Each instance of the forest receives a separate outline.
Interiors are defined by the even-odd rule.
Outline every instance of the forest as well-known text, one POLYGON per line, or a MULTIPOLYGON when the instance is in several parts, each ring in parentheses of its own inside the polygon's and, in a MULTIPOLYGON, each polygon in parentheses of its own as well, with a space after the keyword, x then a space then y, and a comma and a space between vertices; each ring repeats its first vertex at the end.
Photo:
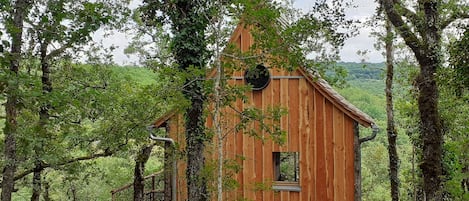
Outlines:
MULTIPOLYGON (((210 0, 187 1, 183 0, 0 0, 0 137, 1 201, 104 200, 148 200, 148 175, 167 173, 169 160, 183 160, 188 164, 184 175, 177 176, 187 178, 187 200, 229 200, 226 193, 243 187, 232 177, 233 172, 242 171, 243 155, 233 162, 225 158, 223 141, 230 131, 225 128, 224 108, 233 108, 237 100, 250 101, 246 94, 253 86, 231 86, 229 73, 258 66, 266 63, 277 68, 293 71, 301 67, 325 80, 351 103, 375 120, 379 133, 360 126, 360 137, 372 136, 358 145, 361 155, 361 172, 359 186, 355 185, 354 200, 374 201, 387 200, 469 200, 469 2, 448 0, 375 0, 376 9, 370 18, 357 20, 349 17, 347 11, 356 1, 319 0, 311 2, 309 11, 295 8, 293 1, 245 0, 214 1, 210 0), (185 128, 185 151, 167 149, 167 144, 149 139, 150 133, 159 137, 167 137, 164 130, 151 128, 155 120, 174 110, 181 113, 185 128), (380 52, 383 62, 342 62, 339 53, 349 39, 355 37, 364 29, 372 30, 370 36, 375 42, 375 49, 357 53, 380 52), (132 41, 125 46, 124 53, 139 59, 131 65, 116 64, 113 54, 117 47, 103 42, 102 38, 112 38, 115 32, 126 34, 132 41), (250 28, 253 39, 252 47, 242 49, 228 42, 233 31, 240 24, 250 28), (214 158, 205 157, 207 150, 213 151, 214 158), (115 195, 125 185, 127 190, 115 195), (168 159, 169 152, 175 155, 173 159, 168 159)), ((287 108, 249 108, 239 111, 240 120, 234 129, 254 138, 282 144, 286 134, 278 125, 287 108)), ((264 183, 255 183, 255 191, 273 191, 272 187, 264 183)), ((170 195, 164 195, 160 200, 171 200, 170 195)))

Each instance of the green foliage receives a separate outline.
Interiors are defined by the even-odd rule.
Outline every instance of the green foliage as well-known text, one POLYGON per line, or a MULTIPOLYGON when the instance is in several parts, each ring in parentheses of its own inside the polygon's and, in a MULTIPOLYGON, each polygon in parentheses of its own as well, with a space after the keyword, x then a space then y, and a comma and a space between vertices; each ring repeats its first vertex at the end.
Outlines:
MULTIPOLYGON (((20 166, 20 173, 32 167, 33 161, 27 158, 32 154, 31 147, 38 144, 44 147, 43 152, 40 157, 46 164, 55 164, 81 156, 97 153, 107 150, 115 151, 120 158, 102 159, 92 162, 85 162, 46 170, 46 180, 51 186, 51 197, 57 200, 68 200, 72 188, 76 189, 80 200, 105 200, 110 198, 109 190, 131 181, 133 161, 127 158, 134 152, 132 148, 137 144, 148 141, 146 126, 152 123, 155 116, 161 115, 168 109, 161 97, 170 94, 158 93, 166 85, 152 71, 144 68, 76 65, 65 62, 55 66, 54 83, 54 91, 47 96, 47 100, 53 105, 51 123, 47 128, 52 130, 48 136, 42 136, 35 134, 35 126, 28 123, 37 121, 37 100, 41 98, 38 76, 35 81, 29 79, 28 83, 37 83, 26 90, 23 95, 25 102, 19 121, 21 134, 18 139, 18 154, 23 160, 20 166)), ((15 195, 25 197, 30 196, 29 182, 16 184, 21 190, 15 195)), ((148 173, 152 173, 162 168, 160 162, 151 159, 147 169, 148 173)), ((157 159, 162 155, 155 155, 157 159)), ((166 99, 171 102, 171 98, 166 99)))
MULTIPOLYGON (((354 64, 347 64, 347 69, 357 69, 349 71, 348 86, 338 91, 353 104, 372 117, 380 128, 380 131, 374 140, 367 142, 362 145, 362 200, 391 200, 389 191, 390 187, 388 176, 388 162, 387 141, 385 133, 386 117, 385 109, 384 84, 384 80, 379 75, 375 68, 362 68, 360 63, 354 64), (356 78, 365 75, 374 75, 379 76, 377 79, 368 79, 368 76, 358 79, 356 78)), ((399 163, 400 169, 399 175, 400 181, 400 196, 401 200, 412 200, 413 187, 420 181, 413 181, 413 174, 417 177, 418 173, 412 171, 412 157, 414 153, 412 151, 412 140, 413 135, 408 135, 412 127, 408 123, 415 123, 414 119, 404 116, 407 112, 416 113, 415 105, 402 98, 403 95, 409 92, 403 83, 402 78, 394 89, 396 97, 401 97, 397 103, 398 113, 396 117, 399 135, 397 139, 397 146, 400 159, 399 163)), ((398 74, 409 74, 413 67, 407 66, 397 65, 397 77, 403 78, 398 74)), ((360 137, 371 135, 370 129, 360 129, 360 137)), ((379 66, 383 64, 367 64, 367 66, 379 66)), ((416 162, 415 166, 417 169, 418 165, 416 162)))
MULTIPOLYGON (((20 179, 29 174, 35 169, 42 171, 50 166, 55 168, 74 161, 81 157, 92 158, 97 154, 109 155, 114 148, 106 147, 99 147, 100 138, 95 135, 91 125, 99 121, 99 113, 104 113, 104 108, 102 104, 101 89, 106 89, 106 76, 98 73, 98 77, 95 81, 83 80, 65 79, 76 72, 70 71, 73 67, 67 58, 58 58, 69 50, 88 44, 91 40, 91 35, 100 28, 117 25, 119 17, 125 17, 125 7, 119 10, 112 11, 122 5, 120 0, 107 4, 111 1, 85 1, 47 0, 45 1, 15 1, 14 11, 7 7, 3 7, 0 11, 0 21, 5 22, 0 29, 9 34, 6 38, 9 42, 2 41, 2 45, 12 44, 11 51, 1 55, 2 71, 0 86, 6 86, 7 91, 1 90, 1 97, 9 97, 9 101, 13 100, 15 104, 10 104, 8 108, 18 113, 10 116, 13 120, 5 126, 5 134, 13 140, 7 141, 7 146, 3 146, 8 160, 13 160, 16 164, 9 169, 10 176, 3 178, 9 181, 4 187, 13 186, 15 182, 10 182, 15 173, 20 179), (20 69, 10 72, 5 68, 10 62, 10 69, 20 69)), ((84 70, 79 73, 82 77, 88 71, 84 70)), ((89 79, 96 78, 94 74, 90 73, 89 79)), ((9 193, 1 196, 9 197, 9 193)))
POLYGON ((340 94, 352 101, 353 104, 375 119, 381 120, 386 118, 385 112, 385 108, 383 106, 384 101, 385 98, 383 94, 384 88, 384 84, 382 80, 354 80, 347 82, 353 87, 344 88, 339 90, 340 94), (366 91, 363 89, 366 88, 366 91))
MULTIPOLYGON (((463 183, 469 179, 469 128, 465 125, 469 125, 469 92, 465 83, 467 77, 461 75, 463 69, 457 69, 464 66, 463 62, 459 64, 462 66, 455 66, 454 69, 447 69, 439 71, 440 106, 439 110, 443 120, 445 134, 444 155, 444 165, 446 181, 445 184, 445 190, 449 192, 449 197, 454 200, 467 200, 469 197, 469 192, 463 187, 463 183)), ((464 57, 468 55, 467 53, 460 53, 460 57, 464 57)))
POLYGON ((450 71, 454 71, 452 76, 448 77, 446 83, 451 84, 454 88, 456 95, 462 95, 463 92, 469 90, 469 54, 466 52, 469 52, 469 29, 467 26, 466 29, 459 40, 453 42, 450 46, 450 51, 449 49, 450 57, 449 61, 451 68, 445 70, 450 71))

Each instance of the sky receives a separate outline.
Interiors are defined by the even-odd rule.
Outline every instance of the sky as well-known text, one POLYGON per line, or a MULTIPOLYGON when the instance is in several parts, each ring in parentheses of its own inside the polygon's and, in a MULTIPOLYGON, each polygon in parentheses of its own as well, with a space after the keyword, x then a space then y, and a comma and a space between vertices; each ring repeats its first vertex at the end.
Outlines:
MULTIPOLYGON (((361 28, 359 35, 346 41, 344 46, 340 53, 341 61, 348 62, 359 62, 363 61, 370 62, 382 62, 384 59, 381 53, 375 50, 373 46, 375 39, 370 36, 370 28, 361 28), (369 50, 366 56, 360 56, 356 53, 359 51, 369 50)), ((131 39, 130 35, 122 33, 114 33, 111 37, 105 38, 102 37, 103 32, 97 32, 94 37, 98 40, 102 40, 107 46, 114 45, 119 47, 113 52, 115 62, 120 65, 130 65, 136 62, 137 58, 134 56, 129 57, 122 52, 127 46, 131 39)), ((346 14, 348 18, 364 20, 375 12, 376 4, 374 1, 368 0, 355 0, 356 8, 347 9, 346 14)), ((296 0, 294 3, 294 7, 308 11, 312 6, 312 2, 315 0, 296 0)), ((138 1, 134 1, 131 7, 135 7, 138 5, 138 1)))
MULTIPOLYGON (((377 62, 383 62, 384 58, 380 52, 375 50, 374 47, 375 39, 370 36, 371 28, 367 27, 368 28, 362 28, 359 30, 360 34, 353 38, 348 39, 340 53, 341 61, 348 62, 360 62, 363 60, 374 63, 377 62), (356 51, 364 51, 368 50, 367 56, 359 56, 356 51)), ((355 8, 351 8, 346 10, 346 16, 351 19, 360 20, 364 20, 372 15, 375 11, 377 5, 374 1, 370 0, 354 0, 355 8)), ((294 3, 294 7, 305 10, 311 9, 313 0, 296 0, 294 3)))

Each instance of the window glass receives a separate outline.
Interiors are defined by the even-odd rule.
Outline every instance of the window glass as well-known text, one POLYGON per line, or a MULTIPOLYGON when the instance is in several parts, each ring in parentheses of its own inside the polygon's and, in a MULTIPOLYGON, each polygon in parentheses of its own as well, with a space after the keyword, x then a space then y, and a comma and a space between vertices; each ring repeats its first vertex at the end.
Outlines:
POLYGON ((299 153, 297 152, 273 152, 274 172, 274 181, 296 182, 300 181, 299 180, 299 153))

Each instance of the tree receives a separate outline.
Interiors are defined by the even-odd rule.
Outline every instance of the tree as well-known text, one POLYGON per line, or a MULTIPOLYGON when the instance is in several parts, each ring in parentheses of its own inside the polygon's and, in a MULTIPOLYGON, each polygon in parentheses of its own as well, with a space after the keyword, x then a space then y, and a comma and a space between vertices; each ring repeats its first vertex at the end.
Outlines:
POLYGON ((469 199, 469 159, 467 147, 469 147, 469 128, 461 125, 468 125, 469 121, 468 113, 469 109, 467 102, 469 95, 468 63, 469 53, 468 55, 469 30, 466 25, 463 25, 465 29, 463 32, 454 34, 454 40, 449 43, 449 65, 447 69, 440 70, 438 79, 441 96, 440 103, 440 108, 445 127, 445 143, 444 147, 445 153, 444 157, 445 179, 445 183, 446 197, 453 200, 465 200, 469 199))
POLYGON ((133 184, 134 188, 134 193, 133 200, 136 201, 141 201, 145 200, 144 187, 144 177, 145 165, 149 158, 153 149, 154 145, 152 144, 150 145, 144 145, 139 152, 136 157, 135 161, 134 176, 134 180, 133 184))
MULTIPOLYGON (((59 0, 60 1, 51 0, 44 2, 47 6, 43 13, 40 12, 42 5, 34 4, 32 9, 36 18, 29 19, 28 22, 34 29, 30 29, 32 41, 37 40, 39 57, 42 74, 41 78, 42 92, 42 96, 47 97, 40 103, 39 116, 37 127, 38 132, 37 137, 40 139, 45 139, 52 134, 47 129, 51 115, 49 111, 53 109, 51 105, 53 96, 49 96, 53 89, 51 75, 51 61, 59 56, 69 49, 86 43, 91 39, 90 35, 104 25, 110 24, 114 18, 107 13, 110 8, 106 8, 104 4, 100 2, 92 3, 73 1, 77 7, 66 7, 70 2, 59 0), (62 25, 66 20, 73 24, 70 28, 62 25), (60 46, 50 51, 52 43, 62 44, 60 46), (81 10, 79 6, 84 6, 81 10)), ((44 143, 36 143, 33 149, 35 153, 35 164, 33 180, 33 193, 30 201, 38 201, 40 196, 41 184, 42 161, 41 154, 44 143)), ((34 50, 36 46, 30 47, 34 50)))
POLYGON ((207 182, 202 173, 205 162, 204 151, 206 142, 209 138, 204 131, 205 118, 203 112, 206 98, 203 90, 203 86, 207 61, 209 57, 205 35, 205 31, 209 22, 206 16, 210 16, 208 7, 209 1, 175 1, 144 0, 145 11, 143 19, 150 25, 155 25, 154 19, 160 19, 155 22, 160 23, 167 21, 171 23, 171 30, 174 35, 171 44, 173 55, 179 70, 187 72, 193 72, 195 75, 184 79, 185 85, 183 93, 190 104, 185 110, 185 119, 187 163, 186 177, 187 181, 188 199, 195 201, 208 200, 209 196, 207 189, 207 182), (158 11, 162 12, 163 16, 158 16, 158 11))
POLYGON ((398 173, 399 169, 399 159, 397 151, 396 143, 397 139, 397 130, 395 126, 394 117, 393 94, 392 90, 393 88, 394 61, 393 60, 393 33, 392 28, 390 22, 386 19, 386 35, 385 39, 386 55, 386 87, 385 91, 386 97, 387 128, 388 143, 389 165, 389 175, 391 186, 391 197, 393 201, 399 201, 399 177, 398 173))
MULTIPOLYGON (((4 170, 2 186, 2 199, 11 200, 11 194, 15 181, 33 172, 33 194, 30 200, 39 200, 41 185, 41 172, 46 168, 110 155, 109 151, 104 149, 102 153, 94 153, 84 157, 67 158, 63 156, 68 152, 54 152, 44 149, 54 143, 57 136, 63 137, 61 131, 69 129, 70 125, 80 123, 67 121, 64 117, 70 110, 66 110, 63 104, 68 104, 63 100, 69 100, 60 93, 54 93, 53 88, 59 86, 54 84, 50 68, 66 65, 70 65, 63 56, 69 50, 83 46, 91 40, 91 34, 106 25, 119 25, 118 19, 125 16, 125 9, 120 9, 121 4, 111 4, 100 2, 54 0, 44 1, 14 1, 11 5, 2 2, 2 20, 7 22, 4 28, 10 33, 11 51, 4 59, 11 64, 12 73, 7 72, 10 77, 2 77, 2 83, 10 83, 9 90, 4 91, 10 102, 6 108, 10 122, 5 125, 5 158, 6 164, 4 170), (26 142, 32 144, 34 167, 29 167, 28 161, 24 159, 29 151, 27 145, 21 143, 26 142), (112 16, 112 8, 122 11, 121 15, 112 16), (40 84, 36 82, 36 72, 42 72, 40 84), (23 43, 25 36, 30 38, 29 44, 23 43), (50 161, 51 158, 62 158, 62 161, 50 161), (17 167, 21 167, 21 172, 15 175, 17 167), (57 119, 64 120, 59 124, 55 124, 57 119), (22 155, 18 160, 18 147, 22 155), (28 123, 18 127, 18 123, 24 123, 28 123), (17 111, 21 105, 22 113, 17 111), (19 60, 25 61, 21 66, 19 60), (59 155, 59 157, 49 157, 52 155, 59 155), (36 68, 39 60, 39 70, 36 68), (20 51, 27 48, 26 52, 20 51), (28 118, 29 121, 21 122, 28 118), (58 127, 51 128, 54 124, 58 127), (31 113, 37 113, 36 117, 31 113)), ((10 45, 5 39, 2 44, 10 45)))
POLYGON ((420 131, 423 148, 423 158, 420 167, 423 173, 425 197, 429 200, 442 200, 443 191, 442 186, 443 170, 442 166, 443 148, 444 139, 442 126, 438 109, 438 90, 436 79, 437 69, 442 67, 443 61, 441 55, 442 35, 442 31, 456 20, 463 18, 467 18, 467 4, 451 1, 445 2, 436 0, 418 1, 414 8, 415 12, 405 6, 403 2, 399 0, 380 0, 379 3, 383 8, 389 20, 393 25, 408 47, 412 50, 420 67, 420 73, 416 80, 416 85, 419 91, 418 98, 418 107, 420 119, 420 131))
POLYGON ((2 7, 0 7, 3 15, 3 12, 8 12, 5 18, 7 31, 11 38, 11 49, 7 56, 6 63, 9 63, 9 70, 4 70, 9 76, 9 81, 6 86, 7 101, 5 105, 6 115, 6 120, 4 130, 5 137, 4 150, 4 154, 6 163, 2 172, 2 188, 1 201, 10 201, 12 192, 14 191, 14 178, 17 166, 16 163, 16 150, 17 120, 19 109, 18 107, 20 98, 18 97, 19 83, 18 71, 20 67, 21 51, 23 40, 23 24, 29 9, 30 0, 18 0, 12 5, 2 1, 2 7))

